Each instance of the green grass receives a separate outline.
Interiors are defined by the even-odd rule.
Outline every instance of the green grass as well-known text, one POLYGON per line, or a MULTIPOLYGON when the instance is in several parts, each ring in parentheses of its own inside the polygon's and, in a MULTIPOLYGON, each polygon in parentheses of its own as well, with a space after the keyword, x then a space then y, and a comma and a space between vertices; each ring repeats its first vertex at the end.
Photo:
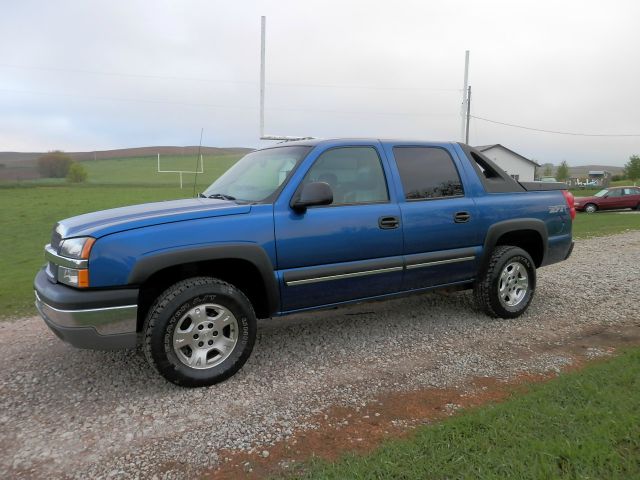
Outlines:
POLYGON ((315 462, 301 478, 314 479, 517 479, 619 479, 640 478, 640 349, 636 349, 611 360, 590 366, 579 372, 564 375, 546 384, 532 386, 528 394, 513 397, 508 401, 468 411, 432 426, 422 427, 409 439, 389 441, 377 450, 365 456, 349 455, 335 463, 315 462))
MULTIPOLYGON (((640 214, 634 213, 601 212, 590 214, 578 212, 575 220, 573 224, 573 236, 576 238, 586 238, 596 236, 610 235, 623 232, 627 230, 640 230, 640 214)), ((622 212, 629 212, 627 210, 622 212)))
POLYGON ((181 190, 177 187, 87 186, 47 186, 0 188, 0 226, 0 239, 3 246, 3 253, 0 259, 0 317, 11 317, 34 313, 32 281, 40 266, 44 265, 43 247, 50 239, 52 227, 58 220, 72 216, 97 210, 146 202, 165 200, 191 196, 192 189, 181 190))
MULTIPOLYGON (((175 173, 157 173, 157 157, 137 157, 135 158, 122 158, 80 162, 87 168, 89 183, 110 184, 136 184, 179 185, 179 175, 175 173)), ((200 190, 210 184, 238 160, 243 155, 239 154, 227 154, 215 156, 203 156, 204 173, 198 175, 198 186, 200 190)), ((177 157, 161 156, 161 170, 173 170, 194 171, 196 167, 196 156, 177 157)), ((184 186, 193 186, 194 174, 183 174, 184 186)))
MULTIPOLYGON (((89 183, 81 185, 70 185, 63 179, 41 179, 19 182, 0 182, 0 239, 5 247, 5 252, 0 259, 0 318, 13 317, 34 314, 32 282, 36 272, 44 262, 43 247, 49 241, 52 228, 56 221, 76 215, 109 208, 148 202, 190 197, 193 193, 194 174, 183 174, 184 189, 180 189, 178 173, 157 173, 157 157, 138 157, 81 162, 89 172, 89 183)), ((215 156, 203 156, 204 173, 198 175, 196 191, 202 191, 240 158, 241 154, 227 154, 215 156)), ((196 156, 181 157, 161 156, 161 168, 169 170, 194 170, 196 156)))

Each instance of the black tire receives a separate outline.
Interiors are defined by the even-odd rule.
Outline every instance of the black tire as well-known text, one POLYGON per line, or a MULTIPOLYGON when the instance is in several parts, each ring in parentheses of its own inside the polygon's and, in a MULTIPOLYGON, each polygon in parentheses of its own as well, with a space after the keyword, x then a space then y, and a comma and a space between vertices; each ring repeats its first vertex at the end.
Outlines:
POLYGON ((498 246, 493 250, 487 266, 478 278, 474 286, 474 296, 478 305, 488 316, 503 318, 514 318, 523 314, 531 303, 535 292, 536 280, 536 270, 534 262, 528 253, 522 249, 514 246, 498 246), (519 302, 515 305, 511 306, 505 303, 501 298, 500 286, 502 281, 501 279, 504 269, 516 262, 523 266, 528 278, 528 287, 519 302))
POLYGON ((589 214, 597 212, 598 208, 595 204, 589 203, 586 206, 585 204, 584 211, 589 214))
POLYGON ((640 211, 640 202, 635 208, 635 210, 640 211))
POLYGON ((143 350, 148 362, 164 377, 172 383, 187 387, 200 387, 207 386, 223 381, 237 372, 249 358, 255 342, 257 326, 254 310, 248 298, 236 287, 220 280, 209 277, 194 277, 176 283, 159 296, 148 312, 143 329, 144 338, 143 350), (222 357, 228 355, 221 363, 210 367, 203 367, 193 368, 182 361, 174 349, 174 333, 180 321, 184 322, 185 314, 204 304, 217 304, 232 314, 236 321, 234 328, 236 342, 230 351, 218 354, 222 357))

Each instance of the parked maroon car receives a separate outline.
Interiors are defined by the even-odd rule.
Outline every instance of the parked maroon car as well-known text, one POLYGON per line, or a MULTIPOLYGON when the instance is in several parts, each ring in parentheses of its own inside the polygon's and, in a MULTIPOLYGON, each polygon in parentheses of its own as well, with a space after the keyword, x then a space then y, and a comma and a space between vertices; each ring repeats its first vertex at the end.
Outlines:
POLYGON ((575 208, 579 211, 584 211, 588 213, 593 213, 598 210, 619 209, 629 208, 640 210, 640 187, 612 187, 597 192, 594 196, 586 197, 575 197, 575 208))

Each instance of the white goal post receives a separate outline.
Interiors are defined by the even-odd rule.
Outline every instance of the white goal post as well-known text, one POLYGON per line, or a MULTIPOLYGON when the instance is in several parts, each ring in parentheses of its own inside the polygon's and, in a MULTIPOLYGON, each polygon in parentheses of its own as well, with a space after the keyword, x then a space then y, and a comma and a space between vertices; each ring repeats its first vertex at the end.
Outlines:
POLYGON ((196 171, 182 170, 161 170, 160 161, 160 153, 157 153, 157 173, 179 173, 179 180, 180 188, 183 189, 183 174, 199 174, 204 173, 203 159, 203 155, 200 153, 199 162, 199 166, 196 171))

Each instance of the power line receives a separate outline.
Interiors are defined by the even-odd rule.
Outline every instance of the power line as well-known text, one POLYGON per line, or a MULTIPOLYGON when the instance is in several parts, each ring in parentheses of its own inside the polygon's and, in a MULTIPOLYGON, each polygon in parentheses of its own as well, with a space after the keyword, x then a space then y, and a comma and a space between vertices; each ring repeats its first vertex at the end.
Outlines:
POLYGON ((543 129, 508 123, 506 122, 502 122, 472 115, 471 114, 471 118, 487 122, 511 127, 540 132, 547 133, 575 136, 592 137, 640 137, 640 134, 595 134, 585 133, 569 132, 543 129))
POLYGON ((20 65, 8 64, 0 64, 0 67, 7 68, 27 70, 32 70, 51 71, 65 73, 77 73, 94 75, 111 76, 136 78, 159 79, 193 81, 213 83, 247 84, 255 86, 256 82, 239 80, 229 80, 200 77, 189 77, 133 73, 113 72, 96 70, 72 68, 48 67, 20 65))
MULTIPOLYGON (((95 75, 111 76, 133 78, 158 79, 212 83, 235 84, 250 85, 254 86, 258 84, 258 81, 238 80, 230 80, 202 77, 189 77, 151 74, 130 73, 71 68, 49 67, 8 64, 0 64, 0 67, 7 68, 29 70, 51 71, 65 73, 75 73, 95 75)), ((393 87, 370 85, 344 84, 304 83, 278 82, 266 82, 271 85, 291 87, 308 88, 351 89, 392 90, 419 91, 452 92, 460 92, 460 89, 450 88, 437 88, 405 86, 393 87)))
MULTIPOLYGON (((183 106, 189 107, 221 109, 250 110, 255 111, 257 107, 238 105, 226 105, 202 103, 195 103, 161 100, 128 98, 105 96, 75 94, 75 93, 32 91, 27 90, 7 89, 0 88, 0 92, 57 97, 83 98, 84 99, 106 101, 112 101, 130 103, 141 103, 183 106)), ((399 116, 416 117, 424 117, 443 118, 456 116, 451 114, 429 114, 417 112, 387 112, 365 111, 357 111, 322 109, 291 107, 270 107, 269 110, 274 111, 339 114, 354 115, 399 116)))
POLYGON ((105 96, 87 95, 82 95, 70 93, 58 92, 49 92, 22 90, 0 88, 0 92, 14 93, 32 95, 38 95, 54 97, 63 97, 80 98, 94 100, 101 100, 121 102, 141 103, 160 104, 194 107, 249 110, 255 110, 255 107, 243 106, 234 106, 200 103, 193 103, 159 100, 146 99, 126 98, 105 96))

